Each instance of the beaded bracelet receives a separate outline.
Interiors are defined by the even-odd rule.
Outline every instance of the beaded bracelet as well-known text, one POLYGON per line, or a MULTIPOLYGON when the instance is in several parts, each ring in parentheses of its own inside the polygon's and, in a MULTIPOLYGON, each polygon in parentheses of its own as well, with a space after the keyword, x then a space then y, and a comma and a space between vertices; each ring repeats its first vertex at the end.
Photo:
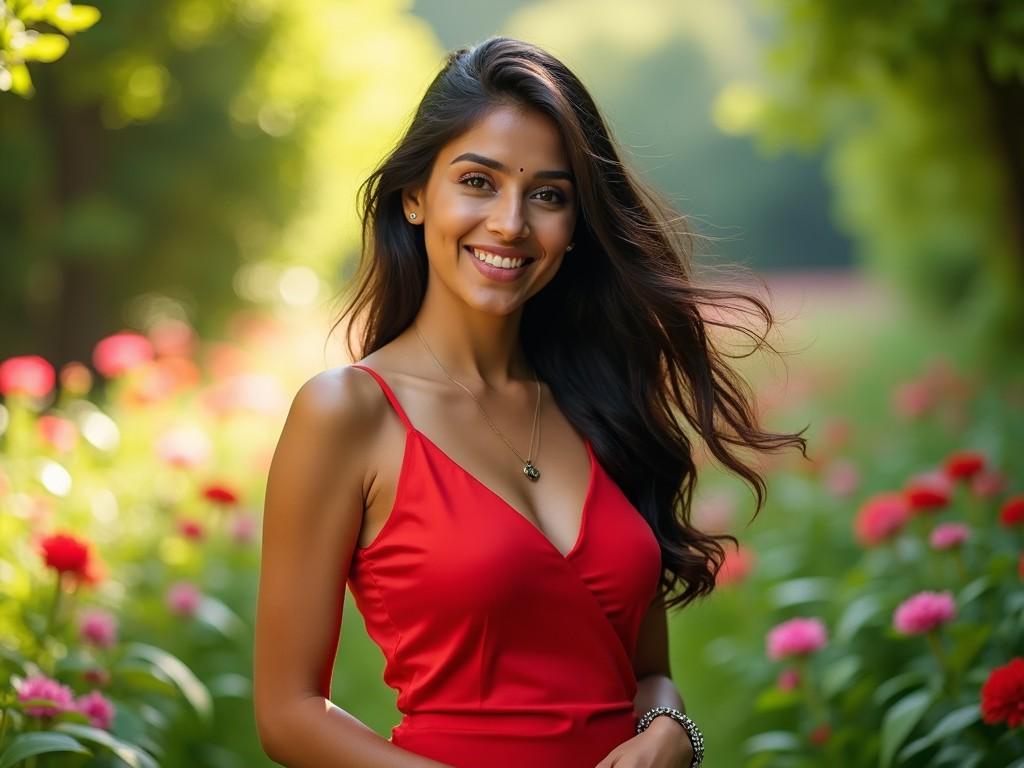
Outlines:
POLYGON ((693 748, 693 759, 689 768, 698 768, 702 763, 704 755, 703 737, 693 720, 680 710, 670 707, 660 706, 651 709, 644 714, 637 724, 636 733, 640 733, 647 729, 653 720, 660 715, 667 715, 682 725, 687 733, 693 748))

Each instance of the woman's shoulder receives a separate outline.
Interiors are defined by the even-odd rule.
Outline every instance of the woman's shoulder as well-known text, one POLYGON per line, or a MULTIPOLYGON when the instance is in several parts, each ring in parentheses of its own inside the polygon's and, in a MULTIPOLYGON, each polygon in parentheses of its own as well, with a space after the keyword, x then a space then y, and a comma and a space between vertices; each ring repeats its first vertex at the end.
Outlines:
POLYGON ((349 365, 341 365, 318 372, 306 380, 297 391, 293 400, 289 417, 298 419, 312 425, 329 428, 331 432, 349 437, 370 438, 383 421, 388 408, 387 402, 378 384, 370 375, 349 365))

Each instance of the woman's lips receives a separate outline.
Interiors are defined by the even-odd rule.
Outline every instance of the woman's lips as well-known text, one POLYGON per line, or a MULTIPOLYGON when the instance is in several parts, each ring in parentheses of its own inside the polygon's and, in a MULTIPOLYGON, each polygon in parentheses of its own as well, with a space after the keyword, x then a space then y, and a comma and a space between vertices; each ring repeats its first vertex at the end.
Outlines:
POLYGON ((527 260, 519 267, 506 269, 494 266, 479 260, 471 248, 465 247, 464 249, 468 257, 479 272, 489 279, 500 282, 511 282, 523 275, 533 262, 533 260, 527 260))

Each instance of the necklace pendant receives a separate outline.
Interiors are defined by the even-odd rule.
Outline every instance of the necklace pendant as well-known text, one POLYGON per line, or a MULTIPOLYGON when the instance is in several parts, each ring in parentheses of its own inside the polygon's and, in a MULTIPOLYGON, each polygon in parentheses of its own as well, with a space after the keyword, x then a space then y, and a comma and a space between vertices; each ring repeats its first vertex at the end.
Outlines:
POLYGON ((529 461, 523 466, 523 471, 526 476, 535 482, 540 477, 540 473, 538 469, 533 465, 531 461, 529 461))

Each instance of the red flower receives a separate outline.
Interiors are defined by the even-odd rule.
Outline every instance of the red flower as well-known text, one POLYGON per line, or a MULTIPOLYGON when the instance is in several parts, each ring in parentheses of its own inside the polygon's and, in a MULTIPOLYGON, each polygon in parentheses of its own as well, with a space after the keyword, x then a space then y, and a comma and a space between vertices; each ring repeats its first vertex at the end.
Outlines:
POLYGON ((90 551, 88 543, 69 534, 63 533, 58 533, 44 537, 40 543, 40 548, 46 564, 60 573, 68 572, 82 578, 87 578, 90 574, 90 551))
POLYGON ((1009 527, 1024 523, 1024 495, 1019 495, 1008 498, 1004 503, 1000 512, 1000 521, 1004 526, 1009 527))
POLYGON ((754 559, 750 549, 746 547, 728 547, 716 580, 717 585, 724 585, 739 582, 745 579, 753 567, 754 559))
POLYGON ((828 742, 832 734, 832 729, 828 723, 823 723, 814 728, 809 735, 809 739, 812 744, 818 745, 822 745, 828 742))
POLYGON ((39 398, 48 395, 54 387, 56 379, 56 374, 52 365, 42 357, 35 355, 28 355, 9 358, 0 363, 0 394, 7 396, 14 394, 24 394, 39 398))
POLYGON ((207 485, 202 492, 203 497, 210 501, 220 505, 229 506, 239 503, 239 495, 232 490, 224 485, 207 485))
POLYGON ((893 537, 904 527, 910 517, 910 509, 908 503, 902 494, 894 493, 882 493, 874 496, 862 505, 855 521, 855 533, 859 542, 865 546, 876 546, 893 537))
POLYGON ((112 378, 133 369, 146 362, 153 359, 154 353, 152 345, 146 337, 139 334, 125 331, 107 337, 98 342, 94 349, 93 356, 93 364, 100 373, 108 378, 112 378))
POLYGON ((193 541, 198 541, 202 539, 204 535, 204 530, 201 523, 195 520, 187 518, 183 518, 178 521, 178 529, 182 536, 193 541))
POLYGON ((909 481, 904 490, 907 501, 914 512, 930 512, 948 506, 953 491, 952 482, 947 475, 939 472, 931 472, 916 476, 909 481))
POLYGON ((986 464, 984 455, 978 452, 970 451, 962 451, 951 454, 946 460, 944 467, 945 472, 952 480, 968 480, 984 469, 986 464))
POLYGON ((1024 658, 1017 657, 1011 660, 1007 665, 993 669, 981 690, 981 707, 984 723, 993 724, 1005 721, 1011 729, 1024 724, 1024 658))

